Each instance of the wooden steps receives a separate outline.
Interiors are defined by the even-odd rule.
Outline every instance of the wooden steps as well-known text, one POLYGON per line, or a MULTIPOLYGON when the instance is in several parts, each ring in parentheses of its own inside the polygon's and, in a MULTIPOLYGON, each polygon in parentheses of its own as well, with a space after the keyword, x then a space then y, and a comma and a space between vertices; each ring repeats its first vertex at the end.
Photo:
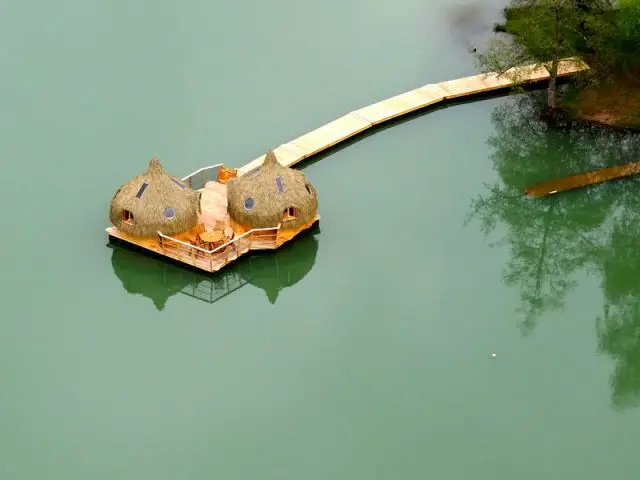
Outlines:
MULTIPOLYGON (((423 86, 351 112, 310 132, 277 147, 274 151, 281 165, 291 167, 303 160, 308 158, 349 139, 374 126, 438 103, 448 99, 455 99, 512 87, 517 85, 544 81, 549 79, 549 72, 542 66, 528 65, 511 69, 499 76, 495 73, 481 74, 423 86)), ((572 75, 590 69, 581 59, 569 58, 561 61, 559 67, 559 77, 572 75)), ((243 175, 261 165, 265 156, 263 155, 238 169, 238 175, 243 175)))
POLYGON ((579 174, 564 178, 543 183, 525 189, 526 194, 534 198, 538 198, 582 187, 616 179, 634 175, 640 173, 640 162, 625 164, 604 168, 596 171, 579 174))

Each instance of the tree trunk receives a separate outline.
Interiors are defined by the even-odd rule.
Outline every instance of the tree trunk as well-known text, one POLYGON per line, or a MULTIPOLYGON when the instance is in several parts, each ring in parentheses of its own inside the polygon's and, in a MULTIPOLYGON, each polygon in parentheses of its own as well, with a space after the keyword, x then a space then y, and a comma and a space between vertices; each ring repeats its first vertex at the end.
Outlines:
POLYGON ((559 62, 558 59, 553 59, 549 72, 550 76, 548 88, 548 96, 547 100, 548 102, 547 106, 550 113, 554 112, 557 107, 557 82, 559 62))

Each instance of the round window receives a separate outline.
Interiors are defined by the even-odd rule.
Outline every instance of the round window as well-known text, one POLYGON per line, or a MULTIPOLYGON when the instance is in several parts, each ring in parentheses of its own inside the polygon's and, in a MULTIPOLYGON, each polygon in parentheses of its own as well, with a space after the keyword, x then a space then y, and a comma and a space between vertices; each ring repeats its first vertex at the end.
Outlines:
POLYGON ((166 218, 171 219, 175 216, 175 212, 173 208, 171 207, 166 207, 164 213, 166 218))
POLYGON ((253 208, 254 204, 254 202, 253 198, 249 197, 245 199, 244 204, 245 209, 249 210, 249 209, 253 208))

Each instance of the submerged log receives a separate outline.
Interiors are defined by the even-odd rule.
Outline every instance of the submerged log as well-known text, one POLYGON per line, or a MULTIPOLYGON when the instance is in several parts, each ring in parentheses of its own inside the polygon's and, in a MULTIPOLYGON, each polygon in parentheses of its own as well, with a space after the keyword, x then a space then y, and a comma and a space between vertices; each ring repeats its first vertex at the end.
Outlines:
POLYGON ((635 175, 640 173, 640 161, 632 163, 608 167, 595 171, 580 174, 560 179, 542 183, 525 189, 526 194, 534 198, 539 198, 566 191, 579 188, 586 186, 635 175))

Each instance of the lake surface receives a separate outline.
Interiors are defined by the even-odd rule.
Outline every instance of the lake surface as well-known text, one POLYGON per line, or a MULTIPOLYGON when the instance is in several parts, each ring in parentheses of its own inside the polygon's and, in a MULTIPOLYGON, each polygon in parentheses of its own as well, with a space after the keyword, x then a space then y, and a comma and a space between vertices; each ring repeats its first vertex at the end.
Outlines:
POLYGON ((500 1, 478 3, 474 11, 453 6, 448 0, 251 2, 62 0, 58 2, 5 0, 0 17, 0 56, 3 65, 0 151, 4 175, 0 204, 4 208, 0 280, 0 478, 5 480, 348 479, 636 479, 640 463, 635 442, 640 425, 640 215, 639 184, 630 179, 534 202, 521 196, 524 185, 638 157, 639 141, 601 132, 552 132, 534 120, 530 97, 497 98, 440 109, 378 132, 303 168, 320 193, 321 228, 272 256, 257 256, 210 278, 126 250, 107 247, 108 203, 120 184, 144 170, 154 154, 177 176, 219 161, 237 167, 281 144, 355 109, 418 86, 476 73, 468 48, 485 39, 500 1))

